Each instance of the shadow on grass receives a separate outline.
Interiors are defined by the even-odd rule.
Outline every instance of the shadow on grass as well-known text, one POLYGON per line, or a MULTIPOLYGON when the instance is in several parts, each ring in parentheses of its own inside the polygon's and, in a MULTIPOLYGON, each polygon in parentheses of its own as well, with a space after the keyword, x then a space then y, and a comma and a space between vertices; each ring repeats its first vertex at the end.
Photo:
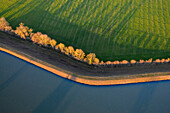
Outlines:
MULTIPOLYGON (((60 13, 66 11, 67 7, 72 1, 68 1, 59 8, 52 13, 49 10, 49 4, 50 6, 56 1, 45 0, 41 1, 35 0, 29 3, 29 4, 10 15, 7 18, 13 27, 14 29, 21 22, 25 23, 29 27, 34 29, 34 32, 40 31, 41 32, 47 34, 51 37, 56 39, 58 43, 63 43, 68 46, 69 44, 75 48, 80 48, 86 53, 95 52, 98 58, 106 60, 118 60, 127 59, 125 60, 134 59, 139 60, 139 59, 160 58, 165 57, 163 58, 169 57, 169 52, 168 47, 164 47, 164 45, 168 46, 168 39, 165 37, 161 37, 156 34, 150 33, 146 31, 140 31, 128 29, 127 25, 126 25, 138 10, 142 4, 147 0, 143 0, 140 4, 138 4, 133 8, 129 10, 132 4, 132 0, 126 3, 118 9, 119 4, 115 4, 114 8, 111 10, 118 10, 113 17, 108 18, 108 21, 105 26, 100 26, 90 22, 88 26, 88 21, 85 22, 85 26, 79 25, 73 22, 69 21, 72 15, 77 14, 82 7, 80 3, 77 7, 74 11, 73 10, 67 18, 62 18, 60 13), (98 27, 101 28, 103 27, 104 31, 100 34, 94 32, 98 27), (19 17, 12 18, 22 11, 26 11, 19 17), (160 48, 159 45, 163 46, 164 50, 160 48), (166 41, 166 44, 160 43, 166 41), (130 34, 129 31, 135 32, 130 34), (152 37, 155 37, 152 41, 152 37), (136 32, 138 34, 133 34, 136 32)), ((6 13, 15 9, 21 5, 25 3, 25 1, 17 2, 13 4, 8 8, 0 13, 0 15, 6 14, 6 13)), ((96 6, 95 8, 88 15, 92 14, 96 10, 96 6)), ((106 16, 109 17, 111 12, 106 16)), ((81 4, 85 4, 84 0, 81 4)), ((78 22, 78 19, 74 20, 78 22)), ((103 9, 103 11, 107 9, 103 9)), ((83 21, 82 19, 80 23, 83 21)))
POLYGON ((23 0, 21 1, 17 1, 11 5, 10 6, 9 5, 7 9, 3 10, 0 14, 1 15, 8 13, 8 12, 18 8, 20 5, 25 3, 26 1, 27 0, 23 0))

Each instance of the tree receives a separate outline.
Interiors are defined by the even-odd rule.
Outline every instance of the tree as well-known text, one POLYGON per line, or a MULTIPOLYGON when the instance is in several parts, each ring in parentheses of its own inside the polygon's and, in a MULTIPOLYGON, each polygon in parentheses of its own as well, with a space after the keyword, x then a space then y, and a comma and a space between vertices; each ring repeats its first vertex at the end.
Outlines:
POLYGON ((164 60, 166 61, 164 62, 168 62, 166 63, 170 62, 170 58, 168 58, 164 60))
POLYGON ((68 48, 70 55, 73 55, 74 53, 74 48, 72 46, 68 46, 68 48))
POLYGON ((15 28, 17 29, 13 32, 16 32, 14 33, 20 36, 21 38, 26 39, 26 37, 31 36, 33 30, 28 28, 28 27, 23 25, 25 24, 21 22, 19 25, 20 26, 15 28))
POLYGON ((104 63, 108 65, 111 64, 113 63, 111 61, 108 61, 104 63))
POLYGON ((153 59, 151 57, 150 59, 145 61, 147 63, 151 63, 153 59))
POLYGON ((120 62, 119 61, 115 61, 111 64, 120 64, 120 62))
POLYGON ((33 33, 33 29, 31 27, 28 31, 28 32, 30 36, 30 38, 33 34, 32 31, 33 33))
POLYGON ((75 51, 73 56, 77 59, 79 60, 83 60, 85 56, 85 53, 80 49, 76 49, 76 51, 75 51))
POLYGON ((43 34, 40 36, 40 40, 39 44, 41 45, 48 46, 46 45, 50 44, 50 40, 52 39, 45 34, 43 34))
POLYGON ((52 39, 45 34, 40 33, 42 32, 38 32, 36 33, 32 33, 31 35, 31 39, 33 42, 34 43, 38 43, 36 44, 47 46, 49 43, 51 45, 52 43, 52 47, 54 47, 56 43, 56 41, 54 40, 50 40, 52 39))
POLYGON ((30 35, 33 31, 33 30, 31 27, 28 31, 30 35))
POLYGON ((9 31, 13 30, 12 29, 11 25, 10 27, 9 24, 4 17, 1 17, 0 20, 0 30, 9 31))
POLYGON ((4 30, 7 31, 11 31, 12 29, 12 27, 10 26, 5 26, 4 30))
POLYGON ((104 62, 102 61, 98 64, 103 65, 104 65, 104 62))
POLYGON ((140 59, 139 62, 140 63, 144 63, 145 61, 140 59))
POLYGON ((161 61, 160 59, 157 59, 153 62, 158 63, 162 62, 161 61))
POLYGON ((51 47, 55 47, 55 46, 57 42, 53 39, 49 41, 51 42, 50 43, 51 47))
POLYGON ((40 32, 36 32, 38 33, 34 33, 31 38, 31 39, 33 42, 34 43, 39 43, 40 39, 40 36, 43 34, 40 32))
POLYGON ((126 64, 130 63, 126 60, 122 60, 124 61, 120 62, 120 64, 126 64))
POLYGON ((58 44, 57 46, 56 44, 55 49, 58 50, 59 48, 58 44))
POLYGON ((64 47, 66 46, 62 43, 58 44, 58 49, 62 50, 60 51, 63 52, 64 52, 64 47))
POLYGON ((91 53, 87 55, 86 58, 86 62, 90 63, 88 64, 93 64, 91 63, 95 64, 99 64, 99 62, 100 62, 98 58, 97 59, 95 53, 91 53))
POLYGON ((63 49, 65 54, 69 55, 69 49, 67 47, 63 47, 65 48, 63 49))
POLYGON ((94 60, 96 56, 95 53, 91 53, 86 56, 87 60, 86 60, 89 64, 93 64, 92 63, 94 60))
POLYGON ((98 63, 99 65, 100 60, 97 58, 95 58, 93 62, 93 63, 97 65, 98 63))
POLYGON ((131 64, 135 64, 136 62, 136 60, 131 60, 130 62, 131 64))

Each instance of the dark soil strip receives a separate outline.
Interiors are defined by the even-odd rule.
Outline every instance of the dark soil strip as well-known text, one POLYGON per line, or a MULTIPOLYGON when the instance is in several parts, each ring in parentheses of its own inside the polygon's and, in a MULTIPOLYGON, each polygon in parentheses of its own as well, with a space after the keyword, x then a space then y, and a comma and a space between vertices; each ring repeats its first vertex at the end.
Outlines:
POLYGON ((99 77, 108 76, 117 76, 132 75, 149 73, 164 72, 170 72, 170 61, 169 63, 159 64, 154 64, 156 63, 149 64, 125 65, 104 66, 99 66, 89 65, 85 63, 78 61, 73 58, 62 53, 55 51, 57 50, 41 47, 28 41, 23 40, 18 37, 15 37, 3 32, 0 32, 0 44, 3 45, 7 46, 16 50, 27 54, 31 56, 36 58, 53 65, 59 68, 68 72, 74 73, 75 75, 94 76, 101 76, 99 77))

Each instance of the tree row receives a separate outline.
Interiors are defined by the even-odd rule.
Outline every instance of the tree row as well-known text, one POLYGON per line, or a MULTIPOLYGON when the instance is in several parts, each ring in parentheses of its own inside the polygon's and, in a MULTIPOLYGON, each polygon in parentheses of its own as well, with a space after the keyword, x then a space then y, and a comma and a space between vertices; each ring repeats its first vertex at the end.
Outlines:
POLYGON ((75 49, 71 46, 66 47, 63 43, 61 43, 57 44, 57 41, 53 39, 51 39, 48 35, 44 34, 40 33, 42 32, 33 33, 33 29, 26 26, 24 26, 24 23, 20 23, 18 27, 16 27, 16 30, 13 30, 11 26, 9 26, 9 24, 4 17, 1 17, 0 20, 0 30, 3 31, 7 32, 11 34, 16 35, 23 39, 32 41, 34 43, 40 46, 50 47, 54 49, 58 50, 65 54, 73 57, 78 60, 85 62, 89 63, 87 64, 102 65, 109 65, 126 64, 135 64, 152 63, 165 63, 170 62, 170 58, 164 59, 157 59, 154 61, 153 62, 152 58, 148 60, 141 60, 137 61, 135 60, 131 60, 129 63, 127 60, 119 61, 115 61, 111 62, 111 61, 104 62, 102 61, 100 62, 98 58, 97 59, 95 53, 90 53, 86 55, 82 49, 75 49))

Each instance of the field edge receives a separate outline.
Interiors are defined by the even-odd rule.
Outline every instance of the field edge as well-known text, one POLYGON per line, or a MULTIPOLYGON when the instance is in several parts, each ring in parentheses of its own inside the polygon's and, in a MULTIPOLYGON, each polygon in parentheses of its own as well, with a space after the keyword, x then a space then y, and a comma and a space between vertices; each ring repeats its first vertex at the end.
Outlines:
POLYGON ((99 77, 79 75, 62 70, 62 71, 58 68, 57 67, 46 62, 45 62, 33 57, 32 56, 25 53, 21 52, 18 51, 13 48, 7 47, 4 45, 0 43, 0 50, 7 53, 19 58, 23 60, 39 67, 62 77, 79 83, 90 85, 98 85, 96 86, 105 85, 111 85, 126 84, 135 83, 148 82, 155 81, 170 80, 170 72, 162 72, 143 74, 139 74, 131 76, 129 75, 125 76, 121 76, 117 77, 118 76, 110 77, 112 76, 103 77, 99 77))

